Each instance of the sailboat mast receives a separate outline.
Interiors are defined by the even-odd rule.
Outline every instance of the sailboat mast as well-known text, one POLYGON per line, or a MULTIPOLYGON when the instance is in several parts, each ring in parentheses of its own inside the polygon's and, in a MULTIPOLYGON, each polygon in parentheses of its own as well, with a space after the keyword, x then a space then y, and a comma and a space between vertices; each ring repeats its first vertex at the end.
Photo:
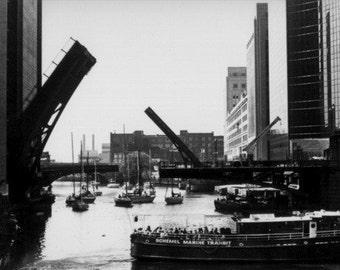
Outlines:
POLYGON ((128 181, 125 181, 126 178, 128 178, 128 175, 126 175, 127 167, 126 169, 127 163, 126 149, 125 138, 125 124, 123 124, 123 147, 124 163, 124 176, 123 174, 124 178, 125 186, 126 195, 127 195, 128 189, 127 190, 128 181))
POLYGON ((73 180, 73 194, 75 194, 75 184, 74 169, 74 152, 73 137, 73 132, 71 132, 71 140, 72 156, 72 160, 73 174, 72 172, 73 180))
POLYGON ((83 180, 84 176, 84 170, 83 155, 83 151, 82 146, 83 148, 82 142, 81 140, 80 148, 80 152, 81 166, 82 171, 81 174, 80 189, 80 198, 82 197, 81 194, 82 183, 84 179, 83 180))
POLYGON ((140 188, 142 185, 141 181, 140 168, 140 152, 141 151, 137 150, 137 170, 138 184, 140 188))

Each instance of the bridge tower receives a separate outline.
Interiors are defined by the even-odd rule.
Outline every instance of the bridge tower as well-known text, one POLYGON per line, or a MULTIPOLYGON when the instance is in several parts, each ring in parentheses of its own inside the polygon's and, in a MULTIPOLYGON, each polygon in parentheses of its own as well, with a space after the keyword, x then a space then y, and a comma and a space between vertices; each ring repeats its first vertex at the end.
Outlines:
POLYGON ((24 202, 36 190, 45 185, 40 166, 40 157, 52 131, 68 102, 78 85, 96 62, 95 58, 88 52, 86 48, 77 41, 72 39, 67 48, 63 48, 57 58, 53 60, 48 73, 44 73, 45 82, 42 82, 41 61, 41 0, 10 0, 1 2, 1 15, 5 15, 5 19, 1 18, 5 27, 1 26, 0 31, 0 36, 5 38, 5 42, 0 43, 0 53, 6 56, 6 63, 0 61, 0 79, 0 102, 4 107, 6 117, 0 119, 0 130, 5 130, 0 133, 1 148, 0 157, 5 157, 4 162, 0 163, 0 186, 4 181, 8 186, 8 192, 9 198, 12 203, 24 202))

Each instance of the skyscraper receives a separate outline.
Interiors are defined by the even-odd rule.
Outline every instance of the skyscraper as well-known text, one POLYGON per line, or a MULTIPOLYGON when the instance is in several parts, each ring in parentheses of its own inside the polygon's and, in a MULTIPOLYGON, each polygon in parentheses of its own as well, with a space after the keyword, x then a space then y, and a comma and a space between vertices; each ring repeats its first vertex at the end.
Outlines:
POLYGON ((247 94, 246 81, 247 76, 246 73, 246 67, 228 67, 228 75, 226 79, 226 114, 227 116, 230 112, 236 105, 240 100, 242 96, 247 94))
POLYGON ((269 10, 269 39, 270 87, 270 118, 274 119, 278 115, 282 120, 280 126, 276 126, 271 133, 270 144, 270 159, 308 159, 314 156, 322 156, 324 151, 328 146, 328 138, 333 129, 339 126, 339 104, 338 97, 340 92, 338 79, 339 40, 338 36, 339 30, 337 22, 339 22, 339 2, 330 0, 323 1, 317 0, 306 1, 298 0, 287 0, 286 3, 275 3, 269 10), (281 102, 282 106, 278 106, 281 102))
POLYGON ((248 138, 247 123, 244 123, 245 126, 240 127, 242 123, 248 119, 243 120, 247 113, 247 97, 246 99, 247 91, 247 71, 246 67, 228 67, 228 75, 226 81, 226 116, 224 126, 224 156, 228 159, 234 159, 240 156, 242 152, 242 148, 247 142, 248 138))
MULTIPOLYGON (((254 20, 254 31, 247 45, 247 79, 248 111, 248 140, 250 141, 258 136, 269 123, 269 95, 268 48, 268 4, 258 3, 256 11, 256 16, 254 20)), ((267 136, 263 136, 262 139, 257 142, 255 150, 253 154, 255 159, 260 160, 268 160, 268 143, 267 136)))
POLYGON ((0 152, 0 188, 3 180, 7 180, 6 168, 11 164, 11 160, 17 159, 11 150, 15 142, 10 143, 9 136, 13 137, 18 134, 16 123, 23 110, 26 97, 30 94, 34 94, 34 89, 39 89, 41 82, 41 23, 42 17, 41 12, 41 0, 10 0, 6 1, 0 1, 0 84, 0 152))

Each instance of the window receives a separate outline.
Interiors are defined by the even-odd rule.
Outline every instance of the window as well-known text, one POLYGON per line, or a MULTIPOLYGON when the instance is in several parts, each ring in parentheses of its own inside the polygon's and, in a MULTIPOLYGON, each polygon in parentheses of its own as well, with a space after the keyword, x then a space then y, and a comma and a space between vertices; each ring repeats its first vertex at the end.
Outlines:
POLYGON ((233 76, 236 77, 239 75, 237 73, 233 73, 233 76))
POLYGON ((238 84, 233 84, 233 88, 238 88, 238 84))
POLYGON ((244 83, 242 84, 241 85, 242 88, 246 88, 246 84, 244 83))

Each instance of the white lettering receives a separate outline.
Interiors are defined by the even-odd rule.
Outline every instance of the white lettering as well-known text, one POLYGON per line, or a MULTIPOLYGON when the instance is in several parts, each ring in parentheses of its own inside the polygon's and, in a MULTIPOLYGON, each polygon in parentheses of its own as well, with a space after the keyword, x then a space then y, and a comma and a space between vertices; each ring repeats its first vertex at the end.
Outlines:
POLYGON ((156 241, 156 243, 167 243, 180 244, 179 240, 169 239, 164 239, 158 238, 154 241, 156 241))

